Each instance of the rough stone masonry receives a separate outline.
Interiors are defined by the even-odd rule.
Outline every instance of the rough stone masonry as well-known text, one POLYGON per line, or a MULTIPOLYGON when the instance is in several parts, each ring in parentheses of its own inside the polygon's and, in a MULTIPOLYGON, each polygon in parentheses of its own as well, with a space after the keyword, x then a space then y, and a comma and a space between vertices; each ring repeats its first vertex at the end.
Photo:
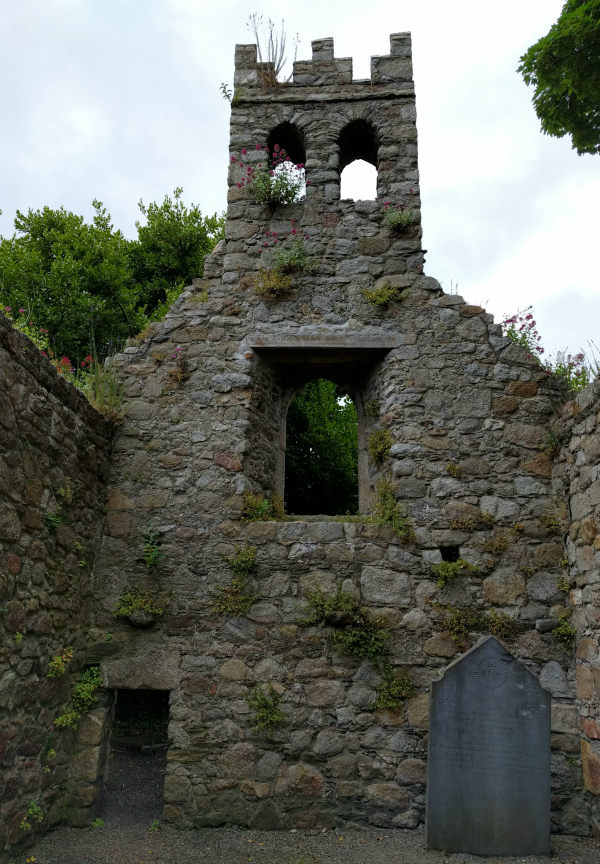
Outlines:
MULTIPOLYGON (((255 46, 236 46, 235 84, 241 91, 232 105, 226 233, 198 277, 142 342, 119 355, 126 396, 125 420, 114 436, 102 539, 84 588, 93 589, 94 603, 79 623, 87 637, 69 670, 73 682, 84 664, 100 664, 105 689, 97 706, 73 732, 53 732, 61 774, 44 774, 41 747, 55 707, 46 697, 48 660, 72 639, 82 582, 71 537, 61 539, 66 569, 57 563, 56 540, 41 515, 36 522, 15 471, 48 445, 7 422, 10 411, 2 410, 0 560, 11 576, 2 583, 4 646, 0 664, 6 786, 2 813, 6 844, 20 841, 19 823, 31 799, 45 812, 42 827, 64 818, 83 826, 92 820, 105 773, 113 691, 136 688, 171 691, 164 820, 192 826, 243 825, 269 829, 362 825, 414 828, 424 819, 429 687, 451 660, 488 632, 475 626, 468 638, 456 639, 442 626, 452 610, 507 613, 517 626, 505 645, 552 693, 553 831, 586 835, 595 830, 600 777, 598 614, 600 487, 600 387, 594 384, 567 405, 534 359, 508 339, 486 311, 442 290, 436 279, 423 275, 415 103, 409 34, 392 34, 389 56, 373 57, 370 80, 353 81, 351 60, 335 58, 331 38, 313 42, 313 61, 295 63, 292 82, 265 90, 255 46), (404 544, 389 526, 323 517, 247 523, 241 517, 245 489, 271 497, 284 491, 285 415, 293 393, 314 377, 330 378, 354 400, 358 413, 360 510, 371 514, 378 480, 388 477, 414 528, 415 540, 404 544), (335 650, 329 629, 299 626, 311 590, 333 594, 340 587, 360 600, 388 629, 393 667, 412 675, 416 691, 398 710, 372 709, 379 677, 373 666, 335 650), (272 208, 251 202, 239 163, 261 160, 255 145, 279 144, 306 166, 306 200, 272 208), (317 272, 294 274, 291 291, 278 300, 260 299, 250 278, 270 260, 265 235, 286 236, 293 221, 317 272), (245 616, 230 619, 214 612, 214 591, 233 578, 228 558, 246 542, 256 547, 258 567, 251 589, 256 599, 245 616), (170 595, 165 613, 144 628, 112 615, 124 592, 131 588, 170 595), (378 168, 378 200, 340 200, 340 171, 357 157, 378 168), (254 730, 254 713, 247 701, 256 684, 272 685, 287 719, 268 736, 254 730), (57 601, 43 586, 57 568, 67 576, 64 618, 47 610, 47 634, 37 633, 33 622, 57 601), (451 549, 473 567, 440 589, 432 570, 451 549), (397 236, 384 220, 384 201, 413 210, 414 224, 397 236), (392 450, 379 467, 368 457, 368 438, 376 430, 390 430, 392 450), (387 285, 404 290, 400 299, 379 308, 368 303, 362 291, 387 285), (567 613, 577 632, 576 655, 570 655, 552 632, 567 613), (142 558, 144 535, 153 525, 163 558, 149 569, 142 558), (25 690, 38 710, 24 713, 18 702, 25 690), (19 627, 27 633, 20 644, 12 636, 19 627)), ((6 356, 1 396, 17 413, 30 403, 50 427, 59 413, 78 414, 65 392, 41 410, 50 372, 41 384, 15 350, 6 356)), ((39 472, 39 511, 56 498, 57 484, 50 459, 39 472)), ((104 489, 89 478, 86 505, 99 509, 104 489)))

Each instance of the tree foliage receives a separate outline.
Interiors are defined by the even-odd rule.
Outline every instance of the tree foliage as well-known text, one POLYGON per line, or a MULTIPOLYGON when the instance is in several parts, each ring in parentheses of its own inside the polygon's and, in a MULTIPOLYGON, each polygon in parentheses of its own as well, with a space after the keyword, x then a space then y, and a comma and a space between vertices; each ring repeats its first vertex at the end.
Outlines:
POLYGON ((600 152, 600 0, 567 0, 558 19, 547 35, 543 37, 522 56, 518 71, 522 73, 526 83, 535 87, 533 102, 544 132, 555 137, 571 136, 573 148, 580 154, 600 152))
POLYGON ((57 356, 64 354, 77 361, 86 355, 94 345, 99 357, 118 349, 127 337, 135 335, 149 322, 164 315, 168 305, 191 279, 202 275, 203 260, 223 234, 224 217, 203 217, 197 205, 186 207, 181 200, 182 190, 176 188, 173 199, 167 195, 161 204, 139 205, 147 224, 136 223, 138 238, 130 241, 112 225, 110 215, 100 201, 93 201, 94 213, 91 223, 63 208, 19 211, 14 221, 16 232, 12 238, 0 238, 0 307, 25 308, 28 318, 48 330, 52 349, 57 356))
POLYGON ((287 416, 286 487, 286 510, 298 514, 326 514, 331 515, 356 514, 358 510, 358 467, 357 416, 355 406, 350 399, 339 400, 336 385, 329 380, 319 379, 308 384, 294 399, 290 405, 287 416))

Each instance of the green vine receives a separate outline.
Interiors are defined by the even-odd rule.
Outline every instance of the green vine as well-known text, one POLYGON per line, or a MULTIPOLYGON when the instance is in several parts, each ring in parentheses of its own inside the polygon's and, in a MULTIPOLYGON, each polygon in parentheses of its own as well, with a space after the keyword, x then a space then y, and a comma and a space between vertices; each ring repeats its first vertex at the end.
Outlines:
POLYGON ((261 685, 256 685, 247 699, 248 705, 255 711, 253 731, 260 731, 265 729, 267 738, 271 737, 273 728, 283 722, 287 719, 287 715, 278 707, 282 697, 276 692, 271 684, 269 684, 269 693, 266 695, 261 685))
POLYGON ((83 672, 78 683, 74 687, 72 692, 70 706, 65 706, 62 713, 55 721, 55 725, 61 727, 76 727, 78 722, 82 715, 88 711, 97 700, 96 690, 102 686, 102 679, 98 667, 91 667, 83 672))
POLYGON ((437 578, 437 587, 442 588, 451 580, 462 574, 462 571, 471 572, 477 569, 460 557, 457 561, 452 562, 443 561, 437 564, 431 566, 432 574, 437 578))

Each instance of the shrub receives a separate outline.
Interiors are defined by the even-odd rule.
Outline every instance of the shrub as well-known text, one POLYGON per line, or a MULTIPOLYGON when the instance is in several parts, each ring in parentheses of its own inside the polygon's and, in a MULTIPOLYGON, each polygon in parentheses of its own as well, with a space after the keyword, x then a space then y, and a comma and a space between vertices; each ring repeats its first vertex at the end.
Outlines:
POLYGON ((266 299, 275 299, 291 290, 292 277, 282 273, 275 269, 270 269, 261 268, 255 276, 253 282, 256 293, 260 296, 266 299))
POLYGON ((393 437, 390 430, 386 428, 374 430, 368 438, 367 447, 370 456, 373 462, 378 466, 382 465, 385 460, 390 454, 391 447, 393 443, 393 437))
POLYGON ((394 301, 401 301, 408 291, 408 288, 403 289, 393 286, 387 281, 380 286, 373 289, 363 288, 362 293, 369 304, 379 307, 383 307, 394 301))
POLYGON ((282 697, 275 691, 270 683, 268 695, 264 691, 260 684, 255 687, 247 699, 248 705, 255 710, 253 731, 258 731, 265 729, 267 738, 271 737, 273 728, 287 719, 287 715, 278 707, 282 697))
POLYGON ((101 818, 97 818, 91 822, 89 826, 91 830, 98 829, 105 827, 105 823, 101 818))

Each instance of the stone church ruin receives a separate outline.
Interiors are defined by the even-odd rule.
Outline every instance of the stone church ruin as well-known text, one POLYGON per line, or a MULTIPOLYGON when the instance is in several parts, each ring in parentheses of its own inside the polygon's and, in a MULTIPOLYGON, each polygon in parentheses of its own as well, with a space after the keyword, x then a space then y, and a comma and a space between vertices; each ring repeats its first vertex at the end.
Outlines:
POLYGON ((312 42, 312 60, 295 63, 291 82, 265 90, 254 44, 236 46, 226 233, 194 281, 142 342, 118 355, 125 391, 125 420, 116 429, 59 376, 44 357, 0 315, 0 688, 2 784, 0 848, 17 845, 25 835, 64 820, 85 827, 95 818, 107 771, 115 692, 141 690, 169 708, 163 819, 184 826, 238 825, 261 829, 344 827, 417 828, 425 819, 430 684, 441 679, 445 666, 492 633, 552 696, 552 831, 584 835, 599 830, 600 761, 598 632, 600 625, 600 386, 596 382, 567 404, 535 360, 506 337, 493 317, 424 274, 410 33, 392 34, 389 55, 372 58, 370 80, 353 80, 351 59, 335 57, 332 38, 312 42), (278 501, 285 498, 286 412, 298 390, 314 379, 333 381, 353 401, 358 417, 358 515, 284 516, 278 501), (253 202, 242 182, 246 165, 254 165, 278 144, 306 168, 306 199, 278 207, 253 202), (292 273, 290 289, 273 299, 257 294, 255 280, 270 258, 265 236, 287 237, 294 225, 314 266, 292 273), (358 157, 377 167, 377 201, 340 200, 340 172, 358 157), (384 218, 385 201, 413 212, 412 223, 394 233, 384 218), (366 629, 380 647, 373 655, 347 649, 366 629), (65 673, 47 677, 50 665, 70 645, 65 673), (70 726, 55 721, 73 709, 81 714, 70 726), (80 683, 86 673, 96 701, 88 701, 80 683), (389 298, 374 306, 373 291, 389 298))

